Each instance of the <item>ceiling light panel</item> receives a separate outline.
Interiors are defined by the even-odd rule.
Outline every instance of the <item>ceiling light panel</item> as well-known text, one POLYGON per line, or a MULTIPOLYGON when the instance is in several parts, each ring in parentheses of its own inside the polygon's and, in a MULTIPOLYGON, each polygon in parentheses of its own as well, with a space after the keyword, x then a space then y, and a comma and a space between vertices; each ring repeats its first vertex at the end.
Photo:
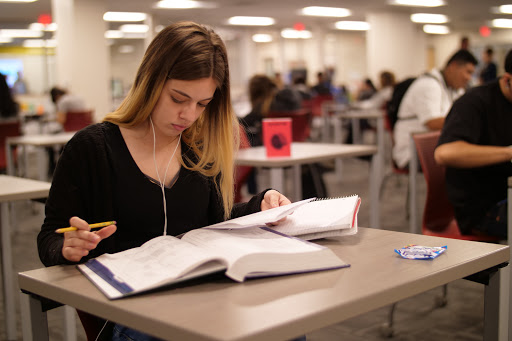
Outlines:
POLYGON ((512 4, 506 4, 508 5, 503 5, 499 6, 499 12, 501 13, 508 14, 512 14, 512 4))
POLYGON ((252 37, 253 42, 262 43, 272 42, 273 40, 272 35, 268 34, 255 34, 252 37))
POLYGON ((273 18, 267 17, 262 17, 240 16, 235 16, 228 19, 228 24, 232 25, 253 26, 268 26, 272 25, 276 22, 273 18))
POLYGON ((202 8, 213 8, 217 7, 215 3, 209 2, 190 0, 162 0, 155 3, 153 7, 157 8, 168 9, 181 9, 202 8))
POLYGON ((126 25, 121 25, 119 28, 120 31, 124 33, 144 33, 148 32, 149 28, 149 26, 144 24, 124 24, 126 25))
POLYGON ((512 19, 510 19, 498 18, 491 21, 493 27, 502 28, 512 28, 512 19))
POLYGON ((411 15, 411 21, 417 23, 425 23, 440 24, 448 22, 448 18, 446 15, 440 14, 418 13, 416 13, 411 15))
POLYGON ((122 22, 135 22, 144 21, 147 17, 146 13, 136 12, 108 12, 104 13, 103 18, 105 21, 122 22))
POLYGON ((37 30, 19 29, 0 29, 0 37, 18 38, 38 38, 43 36, 43 32, 37 30))
POLYGON ((284 29, 281 31, 281 35, 283 38, 290 39, 308 39, 312 38, 312 34, 310 31, 306 30, 302 30, 300 31, 292 29, 284 29))
POLYGON ((329 7, 313 6, 309 6, 311 7, 306 7, 301 10, 301 14, 311 16, 336 17, 346 17, 351 15, 351 11, 345 8, 329 7))
POLYGON ((450 29, 447 26, 443 25, 434 25, 428 24, 423 26, 423 30, 425 33, 432 34, 446 34, 450 33, 450 29))
POLYGON ((366 22, 362 21, 339 21, 334 24, 337 29, 344 30, 365 31, 370 29, 370 24, 366 22))
POLYGON ((443 0, 391 0, 387 3, 394 5, 410 6, 419 7, 437 7, 446 5, 445 1, 443 0))

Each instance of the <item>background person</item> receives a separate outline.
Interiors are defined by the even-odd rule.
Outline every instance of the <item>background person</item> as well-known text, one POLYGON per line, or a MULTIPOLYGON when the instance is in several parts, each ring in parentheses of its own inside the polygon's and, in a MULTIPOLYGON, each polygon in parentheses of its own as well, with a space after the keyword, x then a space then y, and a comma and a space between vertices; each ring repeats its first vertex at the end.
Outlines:
POLYGON ((407 90, 400 104, 398 112, 398 119, 394 128, 394 138, 395 144, 392 151, 392 156, 399 168, 404 168, 408 166, 410 158, 410 133, 422 132, 432 130, 440 130, 444 124, 444 120, 454 101, 462 95, 471 78, 477 64, 476 58, 467 50, 459 50, 450 58, 442 70, 434 69, 416 79, 407 90))
POLYGON ((50 90, 50 94, 52 101, 55 105, 56 109, 56 121, 63 126, 66 121, 66 117, 67 113, 69 113, 87 110, 88 109, 84 100, 80 96, 73 94, 68 93, 68 91, 64 89, 56 87, 54 87, 50 90))
MULTIPOLYGON (((244 204, 233 204, 234 161, 237 144, 238 122, 231 106, 228 61, 225 45, 217 34, 210 29, 192 22, 179 22, 164 28, 152 41, 145 54, 130 92, 117 110, 105 116, 104 121, 78 131, 64 149, 55 172, 45 211, 46 216, 37 240, 40 259, 46 267, 58 264, 74 264, 105 253, 113 253, 136 247, 151 239, 164 234, 175 235, 231 218, 291 203, 288 199, 275 190, 265 190, 244 204), (92 232, 87 224, 112 220, 118 223, 92 232), (71 225, 77 227, 77 231, 55 234, 55 229, 71 225)), ((114 325, 112 340, 122 340, 124 334, 134 340, 152 340, 149 336, 121 325, 114 325)))
POLYGON ((16 117, 18 113, 19 107, 15 101, 13 97, 4 75, 0 73, 0 118, 7 118, 16 117))
POLYGON ((505 61, 505 74, 497 80, 469 90, 465 95, 455 102, 446 119, 435 155, 436 162, 446 166, 446 186, 449 199, 453 205, 457 222, 463 234, 480 233, 507 238, 507 180, 512 174, 512 104, 512 50, 507 53, 505 61))
POLYGON ((479 76, 480 80, 480 84, 484 84, 493 81, 497 78, 497 68, 496 64, 493 60, 493 57, 494 53, 492 48, 488 48, 484 51, 482 61, 483 59, 483 67, 481 71, 479 76))

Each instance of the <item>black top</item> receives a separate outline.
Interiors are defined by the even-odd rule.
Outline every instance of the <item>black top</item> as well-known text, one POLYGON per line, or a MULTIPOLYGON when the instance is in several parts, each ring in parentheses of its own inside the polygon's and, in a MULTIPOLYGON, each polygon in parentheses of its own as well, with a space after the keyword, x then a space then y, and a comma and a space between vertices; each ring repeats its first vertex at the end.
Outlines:
MULTIPOLYGON (((68 263, 61 254, 63 235, 55 233, 55 229, 68 226, 70 217, 77 216, 90 223, 117 220, 117 230, 113 235, 99 243, 98 247, 90 252, 83 260, 108 252, 113 253, 136 247, 153 238, 163 234, 164 219, 163 202, 161 188, 142 173, 133 159, 126 145, 118 126, 111 123, 101 123, 87 127, 76 134, 65 147, 57 165, 48 199, 46 203, 46 217, 38 238, 38 248, 41 261, 47 266, 68 263)), ((213 179, 181 167, 177 180, 170 188, 165 188, 168 221, 167 234, 176 235, 201 227, 223 221, 223 211, 222 200, 215 188, 213 179)), ((259 211, 264 192, 256 196, 248 203, 236 204, 232 212, 232 218, 259 211)), ((194 159, 195 156, 186 145, 182 145, 182 154, 194 159)))
POLYGON ((483 68, 480 74, 480 77, 483 83, 484 84, 493 81, 497 78, 497 67, 495 63, 494 62, 490 62, 483 68))
MULTIPOLYGON (((456 101, 446 118, 439 142, 439 144, 462 140, 472 144, 498 146, 512 146, 512 103, 505 98, 500 90, 498 80, 485 85, 471 89, 466 94, 456 101)), ((512 163, 509 161, 495 165, 468 169, 447 167, 446 174, 447 195, 454 206, 457 221, 462 232, 469 233, 473 227, 480 223, 489 208, 507 197, 507 178, 512 175, 512 163)))

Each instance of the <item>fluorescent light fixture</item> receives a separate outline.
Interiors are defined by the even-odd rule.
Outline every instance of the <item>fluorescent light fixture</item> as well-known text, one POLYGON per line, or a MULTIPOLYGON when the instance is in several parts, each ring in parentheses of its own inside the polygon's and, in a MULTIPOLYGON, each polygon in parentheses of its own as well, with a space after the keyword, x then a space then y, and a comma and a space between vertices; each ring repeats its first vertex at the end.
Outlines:
POLYGON ((105 38, 110 39, 118 39, 123 38, 123 32, 122 32, 119 30, 107 30, 104 35, 105 38))
POLYGON ((450 31, 448 27, 444 25, 434 25, 428 24, 423 26, 423 30, 425 33, 432 34, 446 34, 450 33, 450 31))
POLYGON ((47 25, 46 25, 39 23, 31 23, 28 28, 29 30, 40 31, 51 31, 53 32, 57 30, 57 24, 55 23, 51 23, 47 25))
POLYGON ((254 42, 261 43, 265 43, 273 41, 272 35, 268 34, 255 34, 251 37, 254 42))
POLYGON ((170 9, 181 9, 202 8, 215 8, 216 4, 212 3, 208 3, 203 1, 187 0, 161 0, 156 3, 153 7, 157 8, 170 9))
POLYGON ((12 38, 4 37, 0 37, 0 44, 7 43, 8 43, 12 42, 13 39, 12 38))
POLYGON ((502 28, 512 28, 512 19, 506 19, 500 18, 498 19, 493 19, 492 22, 491 21, 493 27, 502 28))
POLYGON ((412 6, 419 7, 437 7, 446 5, 445 1, 443 0, 389 0, 388 3, 392 5, 412 6))
POLYGON ((500 13, 508 14, 512 14, 512 5, 510 4, 506 5, 500 5, 498 9, 500 13))
POLYGON ((123 37, 121 38, 128 39, 142 39, 146 38, 147 33, 143 32, 123 32, 123 37))
POLYGON ((144 33, 148 32, 149 28, 149 26, 144 24, 124 24, 126 25, 121 25, 119 28, 120 31, 124 33, 144 33))
POLYGON ((144 21, 147 17, 146 13, 136 12, 106 12, 103 16, 103 20, 107 21, 122 22, 135 22, 144 21))
POLYGON ((21 38, 38 38, 43 36, 43 33, 40 31, 24 29, 0 29, 0 37, 21 38))
POLYGON ((268 26, 273 25, 276 21, 272 18, 268 17, 263 17, 241 16, 235 16, 228 19, 228 24, 232 25, 253 26, 268 26))
POLYGON ((410 16, 412 22, 419 23, 424 23, 439 24, 446 23, 448 22, 448 18, 446 15, 440 14, 417 13, 416 13, 410 16))
POLYGON ((370 24, 366 22, 362 21, 339 21, 335 23, 335 27, 338 29, 343 30, 345 30, 366 31, 370 29, 370 24))
POLYGON ((303 15, 314 16, 337 17, 346 17, 351 15, 351 11, 345 8, 329 7, 315 6, 312 6, 308 7, 302 8, 301 12, 303 15))
POLYGON ((135 49, 133 45, 122 45, 118 47, 118 52, 124 54, 133 53, 135 49))
POLYGON ((0 0, 0 2, 9 2, 14 3, 19 2, 23 3, 32 2, 38 1, 36 0, 0 0))
POLYGON ((58 46, 56 40, 50 39, 51 40, 37 39, 28 39, 23 41, 23 47, 30 48, 41 48, 45 47, 50 48, 58 46))
POLYGON ((284 29, 281 31, 281 35, 283 38, 290 39, 308 39, 312 38, 312 34, 310 31, 306 30, 302 30, 300 31, 292 29, 284 29))

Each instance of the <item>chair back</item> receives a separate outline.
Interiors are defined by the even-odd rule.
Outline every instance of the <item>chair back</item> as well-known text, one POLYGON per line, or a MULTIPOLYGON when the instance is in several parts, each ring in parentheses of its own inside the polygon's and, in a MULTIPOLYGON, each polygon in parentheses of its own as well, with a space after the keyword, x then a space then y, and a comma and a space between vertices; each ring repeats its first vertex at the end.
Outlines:
POLYGON ((94 112, 91 110, 86 111, 66 112, 66 118, 65 122, 63 126, 64 131, 68 132, 77 131, 93 123, 93 113, 94 112))
POLYGON ((304 109, 298 109, 300 110, 288 111, 275 111, 269 112, 268 117, 271 118, 292 118, 292 140, 295 142, 304 142, 310 137, 311 129, 312 114, 310 110, 304 109))
POLYGON ((20 120, 11 120, 7 121, 0 121, 0 171, 4 171, 7 167, 6 154, 6 141, 8 137, 13 137, 22 135, 21 134, 20 120))
MULTIPOLYGON (((248 166, 235 166, 235 177, 234 190, 235 194, 234 197, 234 202, 237 203, 242 201, 241 189, 242 185, 246 182, 250 174, 254 167, 248 166)), ((240 149, 250 148, 251 147, 245 128, 241 125, 239 125, 240 143, 240 149)))
POLYGON ((322 104, 327 101, 333 101, 334 98, 333 95, 327 94, 323 94, 325 95, 315 95, 311 100, 311 107, 313 116, 322 116, 322 104))
POLYGON ((499 239, 494 237, 478 235, 466 235, 461 233, 454 216, 454 212, 453 207, 448 198, 445 186, 445 167, 437 164, 434 158, 434 152, 440 136, 440 131, 430 132, 415 134, 413 136, 418 156, 426 182, 427 190, 424 210, 422 224, 422 233, 428 235, 432 235, 458 239, 486 241, 495 241, 499 239))

